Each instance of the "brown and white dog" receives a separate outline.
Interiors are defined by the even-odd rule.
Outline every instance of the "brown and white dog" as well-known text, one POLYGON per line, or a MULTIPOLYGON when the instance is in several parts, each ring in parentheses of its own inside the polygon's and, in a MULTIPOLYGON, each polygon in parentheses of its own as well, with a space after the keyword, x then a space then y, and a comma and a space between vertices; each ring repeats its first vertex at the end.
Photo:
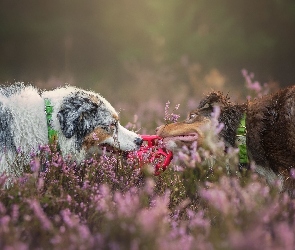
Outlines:
POLYGON ((256 171, 266 177, 269 182, 279 179, 282 184, 282 189, 287 191, 294 197, 293 191, 295 190, 295 180, 292 174, 292 168, 295 168, 295 85, 271 95, 267 95, 247 102, 242 104, 237 104, 230 102, 228 97, 219 92, 213 92, 206 96, 200 103, 196 110, 190 112, 186 120, 179 122, 160 126, 157 130, 158 135, 165 138, 167 142, 167 147, 171 149, 178 147, 185 143, 192 142, 198 139, 198 145, 202 144, 202 125, 210 122, 212 112, 215 105, 219 105, 221 111, 219 121, 225 125, 220 134, 224 139, 227 145, 235 146, 236 138, 236 132, 242 117, 246 113, 246 145, 249 158, 257 164, 256 171))

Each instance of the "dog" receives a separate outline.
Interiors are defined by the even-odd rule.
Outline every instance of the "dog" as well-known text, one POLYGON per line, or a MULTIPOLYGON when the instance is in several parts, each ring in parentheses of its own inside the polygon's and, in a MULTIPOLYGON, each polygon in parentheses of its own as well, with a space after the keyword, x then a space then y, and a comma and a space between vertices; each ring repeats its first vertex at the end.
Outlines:
POLYGON ((29 163, 31 153, 38 152, 39 146, 46 145, 52 142, 57 143, 62 156, 71 155, 73 159, 79 162, 85 159, 88 155, 98 150, 97 145, 109 145, 114 148, 124 151, 131 151, 139 149, 142 142, 141 137, 120 125, 118 114, 108 101, 98 94, 78 88, 69 86, 59 88, 49 91, 41 91, 32 86, 25 86, 21 82, 8 87, 4 87, 0 88, 0 173, 11 174, 16 171, 17 176, 21 174, 21 169, 13 170, 12 167, 13 163, 20 151, 25 157, 25 164, 29 163))
POLYGON ((201 100, 196 110, 189 113, 187 119, 183 121, 160 126, 157 130, 157 135, 163 137, 166 142, 168 148, 174 149, 186 143, 197 141, 201 147, 203 135, 202 129, 203 125, 210 123, 213 110, 215 105, 220 106, 220 111, 219 122, 225 124, 219 136, 224 139, 225 145, 235 147, 237 140, 237 131, 244 116, 245 116, 245 141, 249 160, 255 162, 256 166, 255 170, 266 178, 270 184, 277 180, 281 185, 281 191, 288 191, 293 198, 295 195, 295 180, 292 174, 295 167, 295 85, 275 93, 251 100, 241 104, 233 103, 225 96, 220 92, 212 92, 201 100))

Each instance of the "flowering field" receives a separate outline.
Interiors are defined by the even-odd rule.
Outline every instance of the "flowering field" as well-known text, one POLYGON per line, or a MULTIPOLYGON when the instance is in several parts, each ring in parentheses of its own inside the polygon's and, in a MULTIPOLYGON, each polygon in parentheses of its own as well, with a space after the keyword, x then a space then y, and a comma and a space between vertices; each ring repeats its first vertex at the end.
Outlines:
MULTIPOLYGON (((128 162, 124 156, 117 153, 105 154, 77 165, 68 158, 63 158, 48 146, 42 147, 40 155, 32 155, 31 164, 24 168, 25 174, 14 180, 14 184, 8 188, 3 188, 8 176, 2 175, 0 181, 0 249, 174 249, 295 249, 295 202, 286 195, 279 193, 276 186, 269 187, 264 179, 255 174, 255 164, 249 172, 239 172, 237 166, 237 149, 231 148, 224 154, 224 143, 217 138, 221 128, 217 121, 218 109, 211 115, 214 122, 213 129, 208 128, 205 133, 205 145, 201 148, 194 143, 190 149, 185 147, 175 154, 172 163, 166 171, 158 176, 153 176, 153 167, 147 164, 140 169, 136 164, 128 162)), ((128 129, 151 131, 158 122, 174 122, 178 117, 175 110, 168 109, 168 104, 159 111, 150 116, 139 112, 133 121, 127 125, 128 129)), ((252 82, 253 77, 244 72, 248 88, 258 96, 267 89, 256 82, 252 82)), ((21 167, 21 151, 14 166, 21 167)))

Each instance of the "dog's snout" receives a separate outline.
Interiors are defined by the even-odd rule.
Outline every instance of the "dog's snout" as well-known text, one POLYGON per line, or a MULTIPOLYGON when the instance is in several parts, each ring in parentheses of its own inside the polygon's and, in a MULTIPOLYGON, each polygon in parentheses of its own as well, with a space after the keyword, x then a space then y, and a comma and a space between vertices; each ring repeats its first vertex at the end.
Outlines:
POLYGON ((139 137, 137 137, 134 141, 136 145, 140 146, 143 142, 143 139, 139 137))
POLYGON ((162 132, 164 125, 162 125, 158 127, 155 129, 156 134, 158 135, 162 132))
POLYGON ((155 130, 156 133, 159 131, 160 127, 157 127, 155 130))

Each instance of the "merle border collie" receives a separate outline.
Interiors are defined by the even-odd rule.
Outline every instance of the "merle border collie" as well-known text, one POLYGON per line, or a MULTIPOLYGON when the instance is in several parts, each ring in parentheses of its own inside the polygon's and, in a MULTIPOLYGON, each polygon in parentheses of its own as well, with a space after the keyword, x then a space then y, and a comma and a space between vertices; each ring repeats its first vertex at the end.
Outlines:
POLYGON ((49 144, 49 129, 55 131, 59 148, 63 155, 71 155, 73 159, 80 161, 86 158, 89 153, 97 150, 97 145, 102 144, 109 145, 124 151, 138 150, 143 140, 138 135, 124 128, 119 122, 118 114, 108 101, 98 94, 74 87, 67 86, 55 89, 51 91, 41 91, 32 86, 25 86, 21 83, 5 87, 0 87, 0 174, 4 172, 11 175, 12 171, 11 166, 17 156, 17 152, 21 151, 26 157, 28 163, 30 153, 38 151, 39 146, 49 144), (46 106, 49 102, 50 114, 46 113, 46 106))

